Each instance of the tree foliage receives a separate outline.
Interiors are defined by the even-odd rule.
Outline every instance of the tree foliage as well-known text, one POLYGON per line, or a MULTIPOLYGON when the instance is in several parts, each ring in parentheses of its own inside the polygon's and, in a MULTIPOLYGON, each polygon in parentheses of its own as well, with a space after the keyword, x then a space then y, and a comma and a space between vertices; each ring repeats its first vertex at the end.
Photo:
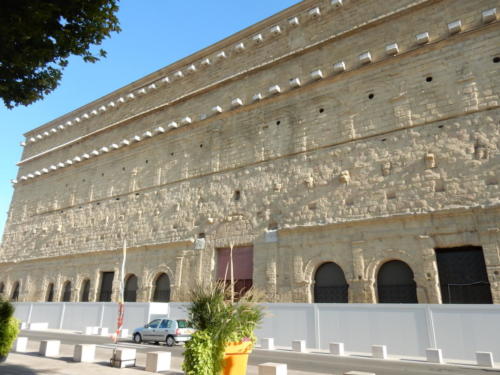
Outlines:
POLYGON ((68 58, 72 55, 81 56, 85 62, 96 62, 107 53, 101 49, 95 52, 91 50, 92 46, 98 45, 113 32, 119 32, 120 28, 116 14, 119 0, 1 0, 0 5, 0 97, 9 109, 20 104, 28 105, 42 98, 57 87, 62 77, 62 71, 68 63, 68 58))

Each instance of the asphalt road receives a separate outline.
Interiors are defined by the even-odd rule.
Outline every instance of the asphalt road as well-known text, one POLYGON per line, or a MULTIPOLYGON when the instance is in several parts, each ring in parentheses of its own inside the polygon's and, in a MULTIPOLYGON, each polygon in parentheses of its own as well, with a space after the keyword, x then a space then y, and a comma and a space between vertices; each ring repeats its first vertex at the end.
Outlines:
MULTIPOLYGON (((299 353, 283 350, 272 351, 255 349, 249 357, 249 364, 255 366, 262 363, 269 362, 287 363, 288 369, 313 374, 340 374, 353 370, 370 372, 380 375, 401 375, 405 374, 414 375, 452 375, 500 374, 500 369, 488 369, 471 366, 456 364, 437 365, 415 360, 378 360, 361 356, 335 357, 327 354, 317 353, 299 353)), ((90 336, 75 334, 62 333, 51 331, 26 331, 21 332, 23 336, 29 337, 30 341, 38 341, 44 339, 58 339, 63 344, 71 345, 89 343, 95 344, 101 347, 112 348, 114 345, 108 337, 90 336)), ((135 344, 130 340, 119 340, 119 346, 136 348, 138 352, 143 353, 154 351, 170 351, 174 357, 181 357, 184 349, 180 344, 173 347, 167 347, 163 344, 159 345, 149 344, 135 344)))

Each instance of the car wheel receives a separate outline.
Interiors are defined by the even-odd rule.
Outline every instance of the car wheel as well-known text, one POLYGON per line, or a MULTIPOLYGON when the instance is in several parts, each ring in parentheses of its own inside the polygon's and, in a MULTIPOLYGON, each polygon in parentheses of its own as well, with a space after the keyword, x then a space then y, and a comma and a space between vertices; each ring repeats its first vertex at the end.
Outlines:
POLYGON ((167 336, 166 341, 166 346, 171 347, 175 344, 175 341, 173 337, 171 336, 167 336))
POLYGON ((136 333, 133 337, 133 339, 134 343, 138 344, 142 343, 142 338, 140 334, 138 333, 136 333))

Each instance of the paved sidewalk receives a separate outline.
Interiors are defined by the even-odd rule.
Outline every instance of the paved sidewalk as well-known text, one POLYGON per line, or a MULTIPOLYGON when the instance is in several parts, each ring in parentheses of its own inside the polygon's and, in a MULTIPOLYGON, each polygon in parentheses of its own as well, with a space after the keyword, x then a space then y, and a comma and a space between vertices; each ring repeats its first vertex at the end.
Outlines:
MULTIPOLYGON (((67 375, 87 375, 91 374, 106 375, 118 374, 125 375, 140 375, 148 374, 144 371, 146 359, 146 354, 137 352, 137 367, 121 369, 113 368, 109 367, 109 360, 112 353, 112 349, 96 347, 96 363, 76 363, 72 361, 74 345, 61 345, 60 358, 48 358, 42 357, 38 354, 39 342, 29 342, 27 353, 10 353, 6 362, 0 365, 0 375, 25 375, 44 374, 67 375)), ((163 374, 180 375, 184 373, 181 371, 182 357, 172 356, 172 370, 167 372, 162 372, 163 374)), ((289 370, 287 374, 294 375, 327 375, 323 374, 289 370)), ((257 366, 248 366, 247 375, 258 375, 258 370, 257 366)))

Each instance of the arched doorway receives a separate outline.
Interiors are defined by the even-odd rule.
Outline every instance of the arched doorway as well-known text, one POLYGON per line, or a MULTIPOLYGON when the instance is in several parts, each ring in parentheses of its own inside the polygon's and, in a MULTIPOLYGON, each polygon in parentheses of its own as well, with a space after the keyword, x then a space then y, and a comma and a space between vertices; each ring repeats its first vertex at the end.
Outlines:
POLYGON ((393 260, 383 264, 378 273, 377 279, 378 299, 378 303, 418 303, 416 289, 416 283, 414 280, 414 274, 410 267, 404 262, 397 260, 393 260))
POLYGON ((125 285, 124 296, 124 301, 127 302, 136 302, 137 297, 138 281, 137 277, 133 274, 127 278, 125 285))
POLYGON ((11 296, 11 300, 14 301, 18 301, 19 297, 20 289, 20 285, 18 281, 16 281, 13 286, 11 296))
POLYGON ((314 303, 348 303, 348 287, 343 270, 335 263, 329 262, 321 265, 317 270, 315 274, 314 295, 314 303))
POLYGON ((156 302, 169 302, 170 300, 170 281, 168 275, 164 273, 161 273, 156 279, 154 290, 153 301, 156 302))
POLYGON ((70 281, 66 281, 63 286, 63 290, 62 299, 61 297, 62 302, 70 302, 71 298, 71 283, 70 281))
POLYGON ((90 290, 90 281, 89 279, 85 279, 82 284, 82 286, 81 291, 82 289, 81 296, 81 302, 89 302, 90 290))
POLYGON ((46 302, 53 302, 54 298, 54 283, 49 283, 47 290, 46 298, 46 302))

